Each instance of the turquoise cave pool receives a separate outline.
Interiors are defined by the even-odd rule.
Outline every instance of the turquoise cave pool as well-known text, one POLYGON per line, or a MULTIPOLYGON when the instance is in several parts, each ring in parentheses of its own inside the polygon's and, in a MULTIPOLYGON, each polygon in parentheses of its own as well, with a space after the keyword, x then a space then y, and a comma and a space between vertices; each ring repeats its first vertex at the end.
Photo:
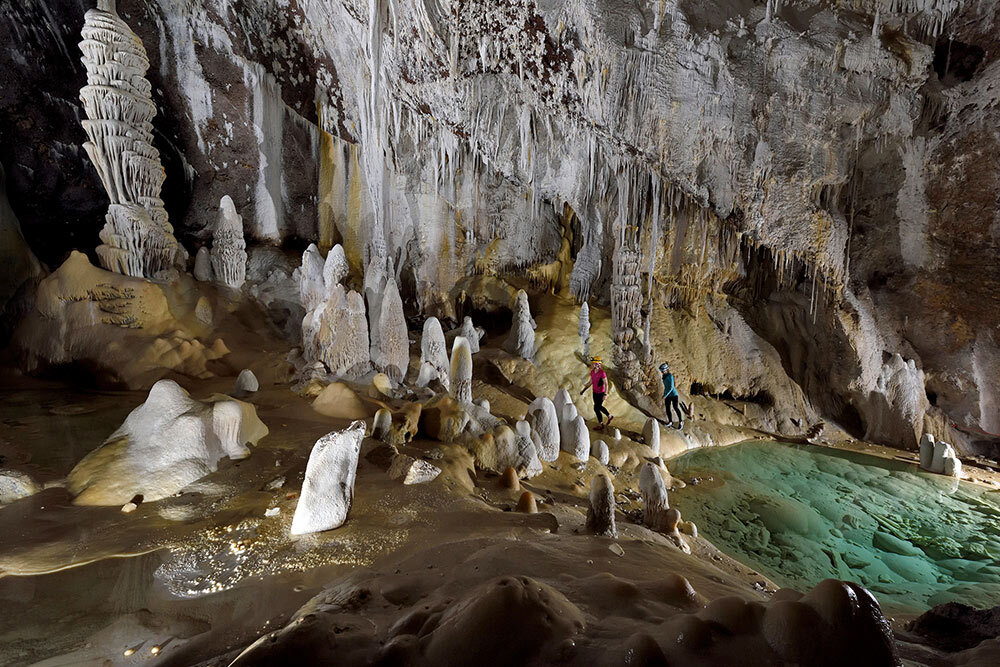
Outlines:
POLYGON ((982 607, 1000 605, 1000 492, 920 471, 911 464, 822 447, 755 441, 724 448, 704 448, 687 453, 670 463, 671 474, 687 482, 697 477, 701 481, 671 494, 671 504, 697 524, 701 533, 728 554, 759 570, 779 585, 806 590, 828 577, 857 581, 875 593, 884 607, 897 612, 917 612, 942 602, 957 601, 982 607))

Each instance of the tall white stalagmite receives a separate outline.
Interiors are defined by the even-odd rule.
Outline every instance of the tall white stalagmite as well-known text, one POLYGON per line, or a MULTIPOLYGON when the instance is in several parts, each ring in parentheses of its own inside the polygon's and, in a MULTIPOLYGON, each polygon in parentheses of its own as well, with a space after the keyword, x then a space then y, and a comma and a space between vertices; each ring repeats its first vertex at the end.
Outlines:
POLYGON ((444 334, 439 320, 435 317, 430 317, 425 320, 421 340, 421 362, 429 364, 436 371, 438 378, 446 389, 450 386, 449 365, 444 334))
POLYGON ((533 428, 538 436, 540 442, 539 455, 542 460, 547 461, 557 460, 560 446, 560 436, 559 423, 555 407, 552 401, 546 397, 538 397, 532 403, 528 409, 533 428))
POLYGON ((472 402, 472 358, 468 341, 462 337, 456 337, 453 346, 451 360, 450 394, 460 403, 467 404, 472 402))
POLYGON ((359 293, 353 291, 347 292, 342 285, 336 285, 325 305, 317 311, 319 318, 316 345, 317 356, 332 372, 340 376, 355 379, 359 378, 370 370, 368 327, 363 299, 359 293))
POLYGON ((505 350, 526 359, 533 359, 535 350, 535 341, 534 322, 531 317, 527 294, 522 289, 516 293, 512 328, 504 346, 505 350))
POLYGON ((86 12, 80 45, 87 74, 87 85, 81 89, 80 96, 87 119, 81 122, 90 140, 83 145, 94 164, 111 201, 100 237, 103 243, 97 249, 98 258, 106 269, 131 276, 151 277, 173 266, 179 248, 159 194, 165 177, 158 150, 152 145, 152 119, 156 112, 150 93, 151 87, 145 76, 149 62, 142 42, 117 15, 114 0, 100 0, 97 8, 86 12))
POLYGON ((585 358, 590 357, 590 328, 589 307, 586 301, 581 306, 579 317, 578 331, 580 337, 582 353, 585 358))
POLYGON ((242 218, 237 213, 233 201, 229 195, 224 195, 220 202, 220 215, 216 224, 211 252, 211 262, 215 279, 219 282, 235 289, 239 288, 245 283, 247 262, 246 244, 244 238, 242 218))
POLYGON ((342 282, 349 274, 350 268, 343 247, 339 244, 335 244, 329 251, 325 260, 323 270, 323 278, 328 291, 335 285, 342 282))
POLYGON ((482 334, 474 325, 471 317, 465 315, 458 335, 464 338, 468 341, 471 353, 475 354, 480 351, 480 341, 482 334))
POLYGON ((385 256, 372 256, 365 273, 363 287, 365 300, 367 304, 369 321, 369 341, 371 349, 371 359, 380 359, 379 324, 383 294, 388 278, 385 268, 385 256))
POLYGON ((314 310, 324 301, 332 286, 327 288, 324 279, 324 261, 316 245, 311 243, 303 253, 302 262, 297 272, 301 305, 308 311, 314 310))
POLYGON ((409 346, 408 335, 402 302, 395 281, 390 277, 387 282, 382 297, 378 323, 379 335, 379 356, 372 359, 377 368, 396 382, 401 382, 408 368, 409 356, 409 346))

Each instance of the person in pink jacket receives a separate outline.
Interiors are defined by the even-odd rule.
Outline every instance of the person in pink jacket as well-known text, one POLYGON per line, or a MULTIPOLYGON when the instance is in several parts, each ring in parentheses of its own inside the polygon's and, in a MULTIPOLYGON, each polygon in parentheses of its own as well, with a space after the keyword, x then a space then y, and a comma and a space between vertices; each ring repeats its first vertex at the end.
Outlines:
POLYGON ((599 424, 596 430, 602 430, 604 426, 603 420, 603 416, 607 416, 607 422, 609 425, 614 418, 603 405, 603 402, 607 393, 608 383, 607 374, 603 369, 600 357, 591 357, 590 379, 581 391, 581 395, 589 388, 593 387, 594 410, 599 424))

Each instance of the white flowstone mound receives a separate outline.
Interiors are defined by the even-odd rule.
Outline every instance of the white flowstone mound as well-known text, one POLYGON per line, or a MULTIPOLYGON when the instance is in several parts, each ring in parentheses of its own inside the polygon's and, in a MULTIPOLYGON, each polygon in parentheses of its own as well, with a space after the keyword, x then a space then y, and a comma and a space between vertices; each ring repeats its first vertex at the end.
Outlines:
MULTIPOLYGON (((421 338, 421 371, 423 371, 423 364, 428 364, 434 371, 437 378, 447 390, 450 385, 449 363, 444 333, 439 320, 435 317, 430 317, 425 320, 421 338)), ((418 381, 418 386, 426 386, 427 383, 421 385, 418 381)))
POLYGON ((464 316, 459 335, 465 338, 469 343, 471 353, 475 354, 479 352, 481 348, 481 341, 485 333, 482 329, 475 327, 470 316, 464 316))
POLYGON ((291 525, 291 535, 299 535, 329 530, 342 526, 352 505, 356 474, 361 445, 365 432, 365 424, 361 421, 354 421, 347 429, 329 433, 318 440, 311 451, 307 464, 303 484, 291 525))
POLYGON ((473 363, 469 343, 465 338, 460 336, 455 339, 451 356, 450 393, 460 404, 468 404, 472 402, 472 375, 473 363))
POLYGON ((202 282, 207 282, 213 280, 213 272, 211 262, 211 253, 207 247, 203 246, 198 249, 196 254, 193 272, 195 279, 202 282))
POLYGON ((103 267, 111 271, 137 277, 152 277, 172 267, 179 250, 160 195, 165 176, 158 151, 153 145, 152 122, 157 110, 151 99, 151 85, 145 77, 149 61, 141 40, 117 14, 113 2, 101 2, 98 9, 87 10, 80 45, 87 74, 87 85, 81 89, 80 96, 87 119, 81 122, 89 138, 84 147, 94 164, 111 201, 100 238, 103 243, 96 250, 103 267))
POLYGON ((920 467, 931 472, 956 477, 961 477, 962 465, 952 445, 942 441, 936 441, 932 434, 924 433, 920 440, 920 467))
POLYGON ((386 282, 380 305, 378 328, 379 332, 379 341, 377 349, 379 357, 371 359, 376 367, 387 375, 392 381, 397 383, 402 381, 408 367, 409 359, 409 341, 402 301, 395 281, 390 277, 386 282))
POLYGON ((539 441, 539 457, 544 461, 552 461, 557 460, 560 446, 560 433, 558 420, 553 402, 546 397, 538 397, 529 405, 528 416, 539 441))
POLYGON ((251 370, 247 369, 243 369, 238 375, 235 386, 235 390, 238 394, 242 393, 243 394, 253 393, 259 390, 259 381, 251 370))
POLYGON ((640 472, 639 485, 643 500, 644 509, 643 514, 643 524, 654 530, 663 531, 668 530, 668 521, 667 512, 669 508, 667 489, 659 469, 654 464, 647 462, 643 466, 640 472))
POLYGON ((332 247, 328 253, 324 263, 323 272, 324 284, 329 291, 334 285, 341 283, 349 274, 350 268, 343 248, 339 243, 332 247))
POLYGON ((591 456, 595 458, 603 465, 608 465, 610 458, 610 451, 608 445, 602 440, 597 440, 591 443, 591 456))
POLYGON ((237 213, 233 201, 229 195, 224 195, 220 202, 220 216, 215 228, 211 253, 211 264, 216 281, 235 289, 241 288, 246 279, 247 257, 242 218, 237 213))
POLYGON ((581 306, 579 317, 578 329, 581 345, 582 354, 586 360, 590 355, 590 330, 589 307, 588 303, 584 302, 581 306))
POLYGON ((614 513, 615 509, 614 488, 611 479, 604 473, 593 478, 591 485, 586 525, 590 531, 597 535, 609 537, 617 537, 617 533, 614 513))
POLYGON ((441 469, 423 460, 397 453, 393 458, 388 471, 389 477, 394 480, 400 480, 405 485, 412 485, 426 483, 432 481, 441 473, 441 469))
POLYGON ((41 485, 36 482, 30 475, 21 471, 10 469, 0 469, 0 506, 13 502, 19 499, 33 495, 42 490, 41 485))
POLYGON ((512 328, 508 337, 504 344, 504 349, 510 353, 529 360, 533 359, 535 351, 535 341, 534 322, 531 317, 527 294, 522 289, 516 293, 512 328))
POLYGON ((196 480, 214 471, 220 458, 242 459, 250 454, 247 444, 255 444, 269 432, 251 404, 218 395, 207 401, 195 400, 173 380, 160 380, 151 388, 146 401, 131 412, 120 427, 98 448, 82 459, 68 476, 68 489, 75 497, 74 503, 88 505, 121 505, 141 494, 146 502, 170 496, 196 480))
POLYGON ((577 415, 575 418, 564 423, 561 427, 561 450, 571 454, 580 461, 587 461, 590 455, 590 443, 589 430, 583 417, 577 415))
POLYGON ((643 438, 645 443, 653 452, 653 456, 659 456, 661 450, 660 439, 661 434, 660 430, 660 426, 656 419, 650 417, 646 422, 643 429, 643 438))

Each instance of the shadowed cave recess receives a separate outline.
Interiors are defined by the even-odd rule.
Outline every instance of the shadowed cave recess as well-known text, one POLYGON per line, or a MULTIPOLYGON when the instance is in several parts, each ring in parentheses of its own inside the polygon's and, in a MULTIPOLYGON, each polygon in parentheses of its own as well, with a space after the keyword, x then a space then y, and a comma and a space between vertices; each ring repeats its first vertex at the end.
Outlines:
POLYGON ((1000 3, 993 0, 329 0, 21 0, 0 11, 0 532, 0 663, 7 665, 992 665, 1000 662, 1000 462, 1000 3), (609 422, 596 414, 590 382, 606 377, 609 422), (675 386, 684 421, 664 411, 667 386, 675 386))

